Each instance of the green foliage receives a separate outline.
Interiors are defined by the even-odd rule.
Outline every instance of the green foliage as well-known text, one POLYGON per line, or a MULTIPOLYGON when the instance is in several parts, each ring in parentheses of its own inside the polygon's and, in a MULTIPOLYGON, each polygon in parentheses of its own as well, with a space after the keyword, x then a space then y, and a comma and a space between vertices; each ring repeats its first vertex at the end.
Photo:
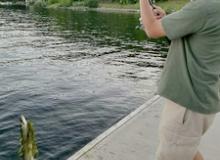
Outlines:
POLYGON ((169 0, 167 0, 155 0, 155 2, 165 2, 169 0))
POLYGON ((129 0, 129 3, 134 4, 138 2, 138 0, 129 0))
POLYGON ((73 0, 48 0, 47 3, 47 5, 51 6, 55 4, 57 4, 57 6, 67 7, 72 6, 72 4, 73 0))
POLYGON ((36 0, 34 3, 34 7, 41 8, 45 8, 47 6, 47 2, 44 0, 36 0))
POLYGON ((126 4, 124 5, 129 4, 134 4, 138 2, 138 0, 119 0, 120 5, 121 4, 126 4))
POLYGON ((128 0, 120 0, 120 2, 119 0, 120 4, 128 4, 128 0))
POLYGON ((97 8, 99 4, 98 1, 99 0, 85 0, 85 1, 84 5, 90 8, 97 8))
POLYGON ((55 4, 59 2, 59 0, 48 0, 47 4, 48 2, 48 6, 49 5, 55 4))
POLYGON ((67 7, 72 5, 72 0, 59 0, 59 2, 60 6, 67 7))
POLYGON ((74 2, 80 2, 84 0, 82 0, 71 0, 74 2))
POLYGON ((128 4, 128 0, 120 0, 120 2, 119 0, 120 4, 128 4))

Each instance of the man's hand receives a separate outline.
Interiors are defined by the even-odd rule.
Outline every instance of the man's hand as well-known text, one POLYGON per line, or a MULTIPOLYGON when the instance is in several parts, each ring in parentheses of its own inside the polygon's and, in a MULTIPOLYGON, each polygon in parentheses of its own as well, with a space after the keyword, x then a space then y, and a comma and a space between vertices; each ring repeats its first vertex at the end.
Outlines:
POLYGON ((161 7, 157 6, 154 5, 154 9, 153 10, 155 18, 158 20, 162 18, 166 15, 166 13, 161 7))
MULTIPOLYGON (((166 13, 161 7, 154 5, 153 4, 152 8, 154 15, 157 20, 162 19, 165 15, 166 17, 166 13)), ((140 18, 139 17, 140 24, 143 25, 142 19, 140 18)))
MULTIPOLYGON (((153 38, 157 38, 165 36, 166 34, 163 28, 161 21, 161 19, 157 19, 155 16, 153 9, 152 11, 152 7, 149 2, 149 1, 144 0, 140 0, 140 12, 143 25, 144 26, 144 30, 148 36, 148 37, 153 38)), ((165 12, 161 12, 164 10, 156 8, 156 11, 159 11, 160 15, 158 18, 163 17, 165 12)))

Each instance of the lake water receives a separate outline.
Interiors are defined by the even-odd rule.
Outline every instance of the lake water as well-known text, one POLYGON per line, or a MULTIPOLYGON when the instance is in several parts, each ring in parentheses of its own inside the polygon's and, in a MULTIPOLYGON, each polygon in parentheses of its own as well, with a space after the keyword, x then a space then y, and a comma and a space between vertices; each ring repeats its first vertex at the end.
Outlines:
POLYGON ((155 93, 157 81, 164 63, 168 47, 166 41, 149 41, 142 30, 137 29, 139 14, 131 14, 106 13, 87 11, 53 10, 32 10, 5 8, 0 8, 0 160, 18 160, 17 151, 19 147, 19 116, 22 114, 32 121, 36 130, 37 138, 37 142, 39 149, 39 160, 64 160, 130 112, 149 99, 155 93))

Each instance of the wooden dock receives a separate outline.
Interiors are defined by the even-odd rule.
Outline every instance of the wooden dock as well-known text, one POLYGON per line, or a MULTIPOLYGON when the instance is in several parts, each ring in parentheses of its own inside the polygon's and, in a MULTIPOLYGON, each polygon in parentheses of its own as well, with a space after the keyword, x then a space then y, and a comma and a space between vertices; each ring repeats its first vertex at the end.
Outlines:
MULTIPOLYGON (((158 129, 160 113, 162 109, 164 100, 158 96, 155 96, 117 123, 96 138, 68 159, 69 160, 155 160, 155 154, 156 148, 158 144, 158 129)), ((218 114, 212 127, 203 138, 200 147, 201 152, 204 154, 205 159, 210 160, 215 160, 219 159, 220 155, 220 142, 219 138, 220 132, 220 114, 218 114)))

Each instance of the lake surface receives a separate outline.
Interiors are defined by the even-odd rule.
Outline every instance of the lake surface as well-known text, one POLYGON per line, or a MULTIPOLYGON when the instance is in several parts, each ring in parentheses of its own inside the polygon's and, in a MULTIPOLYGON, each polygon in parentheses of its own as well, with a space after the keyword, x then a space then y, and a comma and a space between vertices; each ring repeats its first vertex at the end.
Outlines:
POLYGON ((39 160, 64 160, 119 120, 153 96, 156 90, 157 81, 164 63, 168 47, 165 41, 149 41, 142 30, 137 29, 139 14, 131 14, 106 13, 87 11, 53 10, 32 10, 5 8, 0 8, 0 160, 18 160, 17 151, 19 147, 19 116, 22 114, 32 121, 36 130, 37 138, 37 142, 39 149, 39 160))

